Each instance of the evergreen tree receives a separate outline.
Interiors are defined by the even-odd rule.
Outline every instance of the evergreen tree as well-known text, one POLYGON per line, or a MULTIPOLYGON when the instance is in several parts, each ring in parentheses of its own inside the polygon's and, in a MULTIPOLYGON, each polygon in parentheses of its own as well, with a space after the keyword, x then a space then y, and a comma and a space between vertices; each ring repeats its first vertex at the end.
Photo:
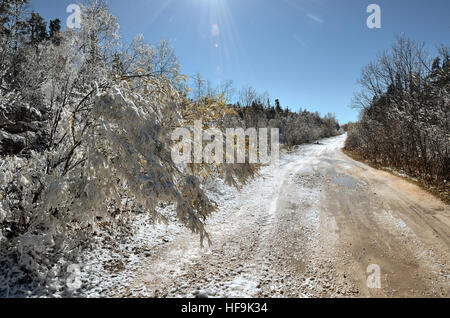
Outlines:
POLYGON ((17 52, 21 43, 23 39, 23 35, 27 33, 28 31, 26 19, 26 14, 28 10, 28 6, 29 0, 7 0, 5 2, 9 3, 6 7, 10 9, 7 13, 9 20, 10 28, 9 26, 9 31, 12 37, 12 44, 13 52, 17 52))
POLYGON ((0 35, 6 35, 10 33, 10 31, 7 25, 10 20, 9 15, 8 17, 10 10, 10 2, 5 0, 0 0, 0 35))
POLYGON ((42 17, 37 13, 32 12, 31 17, 27 22, 28 22, 29 35, 29 43, 32 45, 36 45, 40 43, 48 38, 47 29, 47 24, 43 17, 42 17))
POLYGON ((61 41, 61 34, 60 36, 61 30, 61 23, 60 19, 56 19, 54 20, 50 20, 49 29, 49 37, 55 45, 59 45, 61 41))
POLYGON ((281 113, 282 111, 282 110, 279 99, 276 99, 275 102, 275 108, 277 113, 281 113))

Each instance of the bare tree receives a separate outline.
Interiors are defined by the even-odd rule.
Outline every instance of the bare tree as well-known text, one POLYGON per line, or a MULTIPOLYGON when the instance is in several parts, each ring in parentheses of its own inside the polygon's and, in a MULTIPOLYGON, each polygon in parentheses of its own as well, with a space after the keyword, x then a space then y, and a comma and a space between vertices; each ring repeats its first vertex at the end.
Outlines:
POLYGON ((161 76, 166 75, 173 74, 178 71, 180 67, 177 56, 176 56, 174 48, 170 45, 167 39, 161 39, 159 43, 156 48, 156 54, 154 62, 154 67, 155 73, 161 76))
POLYGON ((192 78, 191 80, 193 88, 192 94, 195 101, 198 102, 206 95, 206 81, 205 81, 200 73, 196 73, 192 78))
POLYGON ((226 80, 228 81, 223 81, 218 85, 217 90, 219 96, 222 95, 224 99, 228 102, 230 102, 233 100, 235 93, 235 88, 233 87, 233 83, 234 84, 232 80, 226 80))
POLYGON ((241 105, 242 106, 246 106, 248 107, 252 105, 252 103, 256 101, 257 99, 257 93, 255 89, 251 86, 250 85, 246 85, 240 89, 239 94, 239 101, 241 105))
POLYGON ((419 44, 406 37, 403 35, 399 35, 396 42, 390 51, 385 51, 380 54, 376 62, 372 62, 363 68, 359 83, 362 87, 361 91, 355 95, 351 105, 355 108, 362 109, 369 107, 374 99, 378 99, 386 92, 390 89, 396 89, 410 91, 414 88, 414 84, 418 78, 424 78, 426 73, 429 69, 430 60, 423 43, 419 44))

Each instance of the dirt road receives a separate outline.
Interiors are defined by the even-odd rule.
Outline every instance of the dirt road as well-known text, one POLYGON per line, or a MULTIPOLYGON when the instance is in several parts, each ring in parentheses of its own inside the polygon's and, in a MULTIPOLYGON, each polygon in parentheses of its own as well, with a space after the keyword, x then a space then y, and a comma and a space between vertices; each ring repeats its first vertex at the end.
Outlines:
POLYGON ((388 173, 375 170, 344 155, 341 151, 345 136, 324 140, 323 144, 304 146, 294 153, 282 155, 280 167, 268 167, 263 169, 260 176, 243 188, 241 192, 225 195, 218 190, 218 196, 227 198, 220 203, 220 211, 209 221, 208 228, 214 243, 210 248, 200 249, 197 236, 186 233, 181 235, 161 249, 143 265, 134 283, 123 296, 140 297, 142 289, 156 297, 381 297, 450 297, 450 207, 412 184, 388 173))

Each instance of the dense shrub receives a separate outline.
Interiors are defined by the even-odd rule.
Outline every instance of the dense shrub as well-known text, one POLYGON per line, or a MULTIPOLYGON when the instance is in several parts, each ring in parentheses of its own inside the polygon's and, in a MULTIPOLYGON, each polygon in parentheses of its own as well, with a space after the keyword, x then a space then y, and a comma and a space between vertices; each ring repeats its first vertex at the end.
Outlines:
POLYGON ((441 187, 446 187, 450 179, 450 52, 448 47, 440 47, 440 56, 431 60, 422 46, 404 37, 399 37, 391 51, 383 53, 376 62, 369 65, 363 70, 361 81, 364 91, 355 98, 355 105, 361 108, 360 121, 350 126, 345 149, 356 151, 365 158, 380 164, 402 170, 412 176, 441 187))

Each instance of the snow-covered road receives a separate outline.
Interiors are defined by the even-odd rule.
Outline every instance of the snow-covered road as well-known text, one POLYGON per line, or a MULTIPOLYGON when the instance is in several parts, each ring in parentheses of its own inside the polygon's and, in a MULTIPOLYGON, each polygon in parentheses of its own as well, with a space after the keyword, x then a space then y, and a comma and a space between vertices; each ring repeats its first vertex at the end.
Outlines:
POLYGON ((129 255, 111 266, 114 275, 98 279, 97 288, 87 294, 93 296, 140 297, 307 297, 434 296, 449 296, 450 268, 450 210, 448 206, 403 179, 374 169, 350 159, 341 152, 346 136, 326 139, 317 145, 304 145, 294 152, 282 154, 279 167, 264 167, 258 176, 240 191, 215 183, 210 186, 209 193, 221 208, 207 221, 207 228, 212 237, 213 245, 202 249, 196 236, 177 226, 155 228, 144 224, 140 227, 133 247, 128 244, 129 255), (380 268, 380 289, 369 288, 367 268, 371 265, 380 268), (111 281, 109 286, 117 286, 111 291, 106 283, 109 279, 122 280, 120 288, 111 281))

